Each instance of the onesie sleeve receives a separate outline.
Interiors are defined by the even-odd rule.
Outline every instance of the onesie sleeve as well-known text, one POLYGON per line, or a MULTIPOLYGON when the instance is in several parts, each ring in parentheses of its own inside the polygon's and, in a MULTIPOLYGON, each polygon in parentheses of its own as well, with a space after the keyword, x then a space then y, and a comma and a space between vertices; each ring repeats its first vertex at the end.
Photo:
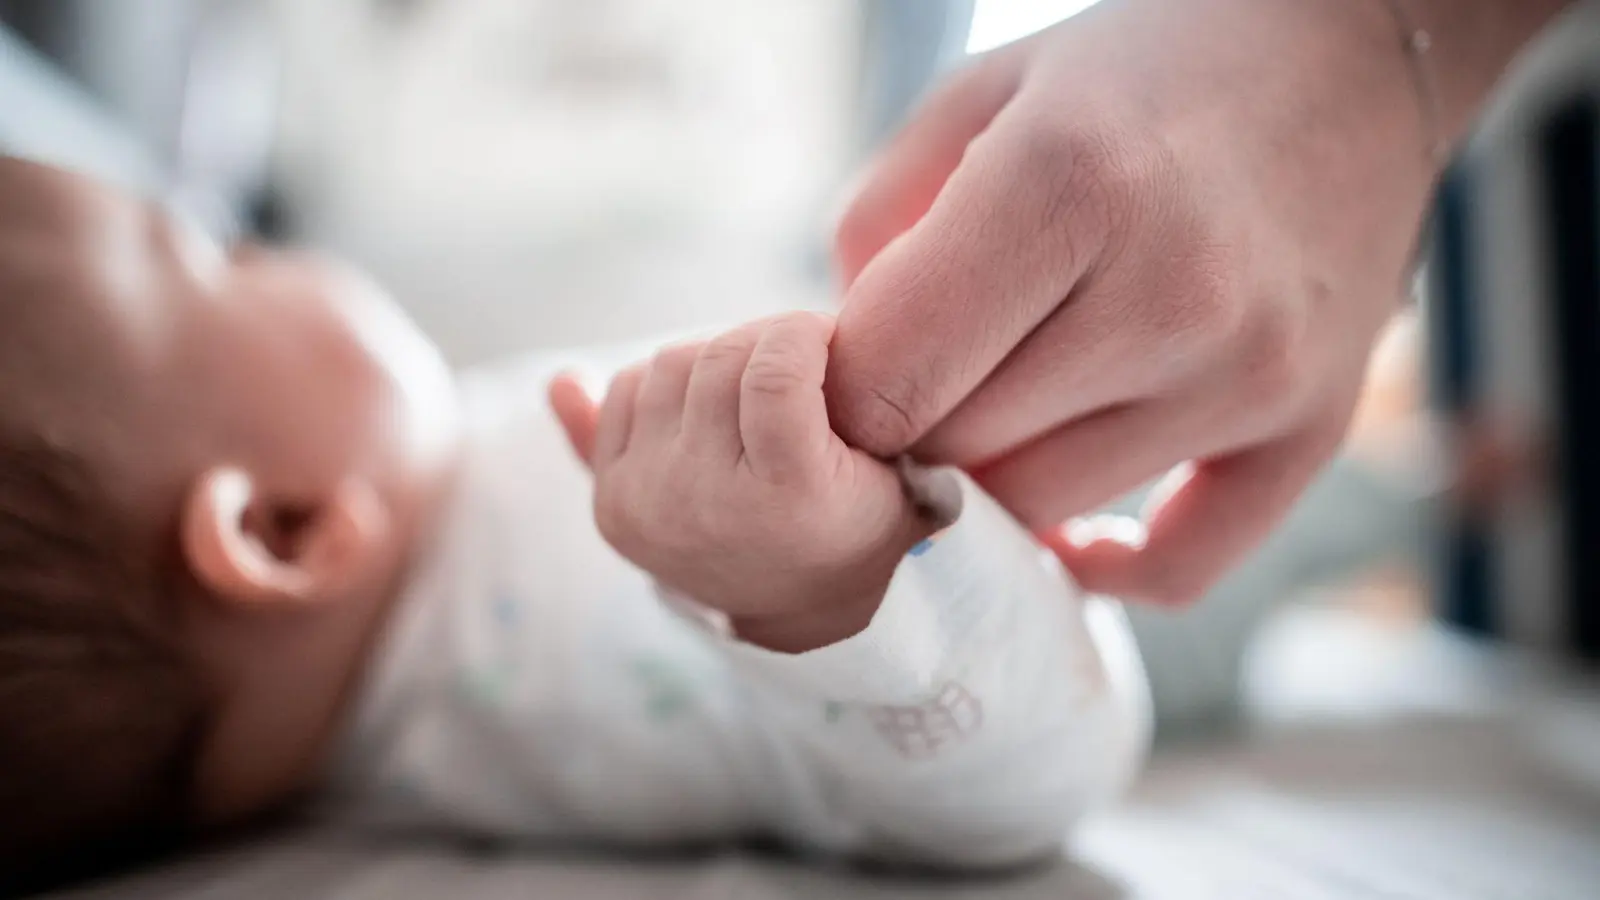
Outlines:
POLYGON ((875 617, 863 632, 835 644, 801 654, 781 654, 739 641, 718 617, 676 597, 671 602, 699 621, 729 662, 730 675, 742 681, 781 775, 774 780, 781 820, 774 825, 794 841, 896 861, 963 867, 1012 864, 1057 851, 1076 820, 1123 789, 1142 763, 1151 725, 1143 672, 1118 606, 1080 593, 1057 564, 1011 517, 964 476, 957 476, 962 510, 953 524, 913 549, 898 570, 875 617))

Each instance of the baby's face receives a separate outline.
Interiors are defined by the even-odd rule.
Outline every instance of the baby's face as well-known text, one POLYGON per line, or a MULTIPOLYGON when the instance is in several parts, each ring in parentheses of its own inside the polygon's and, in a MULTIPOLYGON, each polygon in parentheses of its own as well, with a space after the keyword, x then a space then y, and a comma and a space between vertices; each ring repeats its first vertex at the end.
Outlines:
POLYGON ((378 288, 352 271, 306 255, 224 247, 151 205, 73 175, 0 157, 0 427, 29 430, 85 461, 107 482, 117 508, 148 524, 149 558, 166 558, 176 545, 187 583, 198 587, 183 609, 181 640, 220 699, 196 777, 201 817, 228 820, 264 807, 303 783, 329 736, 387 602, 443 491, 455 445, 453 384, 438 352, 378 288))
POLYGON ((51 301, 28 314, 45 319, 29 329, 42 337, 34 360, 13 360, 44 406, 36 418, 56 422, 78 441, 119 443, 106 449, 107 462, 156 493, 221 460, 310 492, 338 477, 368 476, 386 490, 407 491, 440 439, 434 420, 448 404, 449 382, 440 356, 376 286, 347 269, 303 255, 273 253, 248 247, 226 248, 154 207, 86 180, 13 160, 0 160, 0 263, 18 271, 51 301))

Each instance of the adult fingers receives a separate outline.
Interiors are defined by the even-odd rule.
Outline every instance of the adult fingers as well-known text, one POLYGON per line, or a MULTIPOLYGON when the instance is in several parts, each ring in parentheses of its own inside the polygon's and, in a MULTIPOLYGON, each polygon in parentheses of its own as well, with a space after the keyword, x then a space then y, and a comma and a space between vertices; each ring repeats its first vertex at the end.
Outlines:
POLYGON ((1200 416, 1193 405, 1174 400, 1112 407, 1066 425, 977 470, 974 475, 981 485, 1026 526, 1036 530, 1050 529, 1072 517, 1085 514, 1157 478, 1185 460, 1213 453, 1225 436, 1208 434, 1206 443, 1196 444, 1200 416))
POLYGON ((632 431, 635 438, 644 437, 654 440, 662 440, 676 435, 680 429, 688 383, 694 363, 700 352, 699 345, 686 343, 670 345, 659 350, 650 362, 640 385, 632 431))
POLYGON ((1090 134, 1038 127, 1038 116, 1026 108, 1024 91, 972 145, 925 217, 881 253, 849 289, 839 319, 828 376, 828 395, 835 429, 851 444, 884 458, 905 450, 960 403, 1072 293, 1079 280, 1098 260, 1117 215, 1111 211, 1126 179, 1117 147, 1090 134))
POLYGON ((612 380, 599 412, 590 462, 591 468, 598 474, 621 456, 628 446, 639 389, 644 377, 644 364, 637 364, 621 370, 612 380))
POLYGON ((1271 531, 1335 450, 1339 441, 1314 431, 1196 465, 1151 513, 1143 540, 1099 539, 1082 543, 1072 540, 1070 528, 1049 540, 1061 560, 1085 589, 1131 600, 1168 604, 1185 604, 1199 599, 1221 575, 1271 531))
POLYGON ((781 479, 809 471, 821 460, 832 437, 822 391, 833 321, 815 313, 796 313, 777 318, 762 334, 742 375, 739 411, 740 430, 747 461, 753 471, 765 478, 781 479))
POLYGON ((959 72, 932 93, 880 155, 840 221, 836 234, 836 260, 844 283, 847 287, 888 243, 909 228, 927 212, 974 137, 981 133, 1016 92, 1027 57, 1026 45, 998 49, 959 72))
MULTIPOLYGON (((1245 328, 1214 263, 1207 262, 1206 237, 1180 216, 1143 218, 1139 233, 1122 239, 1116 261, 1110 260, 1076 284, 1070 294, 989 373, 965 399, 916 442, 917 458, 966 466, 981 464, 1099 410, 1182 394, 1213 408, 1221 391, 1195 391, 1196 382, 1245 378, 1234 369, 1263 368, 1242 356, 1276 351, 1275 336, 1263 327, 1245 328), (1261 337, 1247 343, 1244 336, 1258 332, 1261 337)), ((1226 425, 1233 416, 1225 414, 1212 419, 1226 425)), ((1266 390, 1245 383, 1252 396, 1266 390)))

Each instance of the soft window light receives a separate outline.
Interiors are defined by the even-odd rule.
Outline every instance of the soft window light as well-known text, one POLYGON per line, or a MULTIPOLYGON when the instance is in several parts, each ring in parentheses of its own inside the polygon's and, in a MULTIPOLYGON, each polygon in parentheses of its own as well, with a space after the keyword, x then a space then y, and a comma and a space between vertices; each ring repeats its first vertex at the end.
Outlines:
POLYGON ((1023 37, 1076 14, 1093 5, 1098 0, 976 0, 966 48, 968 53, 979 53, 1023 37))

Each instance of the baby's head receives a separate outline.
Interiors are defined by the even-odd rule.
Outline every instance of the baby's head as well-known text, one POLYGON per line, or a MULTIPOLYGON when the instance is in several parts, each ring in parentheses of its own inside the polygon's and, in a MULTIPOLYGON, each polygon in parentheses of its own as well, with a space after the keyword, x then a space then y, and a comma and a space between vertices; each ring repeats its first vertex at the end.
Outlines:
POLYGON ((81 863, 87 854, 111 855, 262 811, 305 785, 329 740, 342 704, 446 475, 453 445, 452 392, 440 358, 378 290, 345 270, 301 257, 222 248, 142 202, 59 171, 0 157, 0 872, 27 860, 81 863))

